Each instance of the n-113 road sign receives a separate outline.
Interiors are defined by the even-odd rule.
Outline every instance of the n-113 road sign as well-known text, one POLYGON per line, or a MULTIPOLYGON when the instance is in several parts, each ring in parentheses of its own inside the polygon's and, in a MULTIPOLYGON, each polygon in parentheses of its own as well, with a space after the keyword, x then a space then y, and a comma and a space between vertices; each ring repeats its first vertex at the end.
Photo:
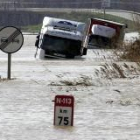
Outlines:
POLYGON ((74 110, 74 98, 73 96, 63 95, 56 95, 55 98, 54 113, 54 125, 61 126, 73 126, 73 122, 74 110))

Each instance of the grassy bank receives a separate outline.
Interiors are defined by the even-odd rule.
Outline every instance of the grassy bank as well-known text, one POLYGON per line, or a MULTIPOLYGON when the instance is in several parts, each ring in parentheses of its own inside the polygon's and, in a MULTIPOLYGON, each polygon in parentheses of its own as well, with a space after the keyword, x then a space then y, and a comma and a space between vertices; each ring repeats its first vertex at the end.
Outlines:
MULTIPOLYGON (((76 12, 65 13, 61 12, 61 13, 56 12, 58 13, 52 12, 48 12, 46 13, 44 12, 39 14, 42 16, 42 15, 47 16, 55 17, 59 18, 73 20, 83 22, 87 22, 88 18, 104 18, 104 15, 101 13, 94 13, 76 12)), ((111 20, 117 22, 123 23, 128 25, 128 29, 125 31, 128 32, 135 31, 135 27, 133 22, 129 20, 127 20, 123 18, 119 17, 106 14, 105 19, 111 20)), ((22 28, 23 31, 34 32, 39 32, 40 29, 42 25, 42 21, 40 24, 36 25, 25 26, 23 27, 22 28)))

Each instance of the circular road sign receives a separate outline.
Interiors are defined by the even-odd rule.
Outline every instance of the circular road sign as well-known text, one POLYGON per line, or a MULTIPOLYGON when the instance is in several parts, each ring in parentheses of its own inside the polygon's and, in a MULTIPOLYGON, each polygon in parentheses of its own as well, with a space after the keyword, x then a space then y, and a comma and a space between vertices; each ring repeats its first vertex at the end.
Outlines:
POLYGON ((0 30, 0 48, 3 52, 8 53, 14 53, 18 51, 22 46, 24 41, 24 38, 22 33, 18 28, 11 26, 7 26, 3 28, 0 30))

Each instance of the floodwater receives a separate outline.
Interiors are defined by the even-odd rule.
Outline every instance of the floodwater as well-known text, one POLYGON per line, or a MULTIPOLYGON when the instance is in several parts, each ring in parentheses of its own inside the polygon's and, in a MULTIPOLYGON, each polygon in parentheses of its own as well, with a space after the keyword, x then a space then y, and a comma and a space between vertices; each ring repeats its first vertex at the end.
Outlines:
POLYGON ((100 50, 89 50, 88 55, 81 58, 69 59, 70 60, 60 59, 55 59, 37 60, 34 58, 35 48, 34 46, 35 36, 32 35, 26 36, 24 45, 20 51, 12 55, 12 71, 11 75, 12 79, 10 80, 5 79, 7 76, 7 55, 0 51, 0 74, 1 78, 0 83, 0 140, 140 140, 140 93, 139 95, 140 85, 139 69, 133 70, 138 66, 134 63, 128 63, 131 69, 125 71, 126 78, 122 78, 115 76, 108 72, 109 78, 100 71, 100 68, 108 64, 117 63, 122 66, 128 62, 117 62, 110 51, 100 50), (52 102, 56 95, 71 95, 75 98, 74 109, 74 126, 53 126, 54 116, 54 102, 52 102))

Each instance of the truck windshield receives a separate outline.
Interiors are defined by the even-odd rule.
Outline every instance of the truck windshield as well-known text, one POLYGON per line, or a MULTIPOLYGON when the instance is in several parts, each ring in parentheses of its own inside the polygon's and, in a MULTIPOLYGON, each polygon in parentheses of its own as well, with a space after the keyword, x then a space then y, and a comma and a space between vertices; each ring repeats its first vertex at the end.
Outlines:
POLYGON ((54 36, 44 35, 43 40, 43 44, 42 42, 41 48, 45 50, 46 52, 59 53, 67 55, 78 55, 80 54, 81 46, 81 42, 82 41, 69 39, 57 37, 54 36))
POLYGON ((97 35, 91 35, 89 38, 89 45, 91 48, 91 46, 99 48, 97 47, 102 48, 103 48, 107 47, 111 45, 111 39, 106 37, 104 37, 97 35))

